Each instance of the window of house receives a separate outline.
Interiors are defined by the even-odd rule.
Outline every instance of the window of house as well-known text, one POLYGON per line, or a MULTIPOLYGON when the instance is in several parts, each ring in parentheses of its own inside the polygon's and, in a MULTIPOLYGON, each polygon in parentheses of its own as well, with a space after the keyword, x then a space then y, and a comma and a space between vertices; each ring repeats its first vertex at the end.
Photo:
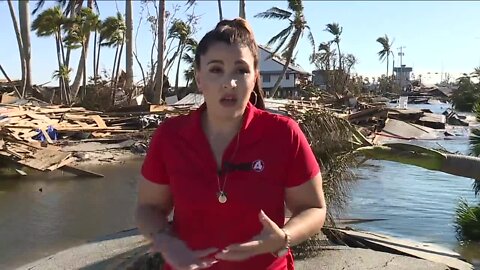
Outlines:
POLYGON ((291 74, 286 73, 285 75, 285 79, 288 80, 289 80, 289 75, 291 74))
POLYGON ((267 83, 265 82, 270 82, 270 78, 271 79, 269 74, 265 74, 267 75, 262 75, 262 82, 267 83))

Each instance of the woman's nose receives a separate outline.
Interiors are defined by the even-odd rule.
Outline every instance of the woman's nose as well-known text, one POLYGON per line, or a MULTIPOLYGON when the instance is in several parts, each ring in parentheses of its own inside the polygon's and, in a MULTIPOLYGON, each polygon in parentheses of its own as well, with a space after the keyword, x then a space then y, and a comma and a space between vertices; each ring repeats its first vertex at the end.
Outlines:
POLYGON ((224 88, 232 88, 232 89, 237 87, 237 80, 233 79, 229 80, 226 80, 228 81, 224 84, 224 88))

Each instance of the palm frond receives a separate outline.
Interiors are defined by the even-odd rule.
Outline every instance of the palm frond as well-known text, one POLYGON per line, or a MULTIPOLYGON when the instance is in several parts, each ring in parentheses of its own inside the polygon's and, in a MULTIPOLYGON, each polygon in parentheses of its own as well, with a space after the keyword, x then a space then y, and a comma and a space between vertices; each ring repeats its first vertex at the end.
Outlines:
POLYGON ((303 7, 302 0, 288 0, 288 5, 289 9, 295 12, 299 13, 303 13, 303 7))
POLYGON ((325 31, 326 31, 337 37, 341 35, 343 31, 343 27, 342 27, 337 23, 330 23, 326 25, 326 27, 325 31))
POLYGON ((480 240, 480 230, 478 229, 480 226, 480 206, 470 206, 465 199, 461 199, 456 209, 455 229, 457 233, 457 237, 461 240, 469 240, 476 241, 480 240))
POLYGON ((307 25, 308 26, 304 26, 308 29, 308 33, 307 36, 310 43, 313 49, 312 55, 315 54, 315 47, 316 49, 314 37, 309 26, 307 25))
MULTIPOLYGON (((281 42, 279 42, 279 47, 283 46, 286 39, 290 34, 293 28, 293 25, 290 25, 284 29, 276 35, 270 39, 267 43, 267 46, 270 46, 276 43, 280 38, 281 42)), ((279 50, 277 49, 272 53, 275 53, 279 50)))
POLYGON ((188 8, 187 9, 194 5, 196 2, 196 0, 187 0, 186 6, 187 4, 188 8))
POLYGON ((35 15, 44 5, 46 1, 47 0, 38 0, 36 3, 34 10, 32 11, 32 15, 35 15))
MULTIPOLYGON (((312 110, 305 113, 301 113, 292 108, 287 108, 291 116, 299 123, 302 130, 306 136, 321 168, 323 181, 323 186, 328 207, 327 214, 327 224, 331 226, 335 225, 334 218, 339 216, 342 210, 346 207, 351 188, 354 184, 356 179, 352 169, 358 165, 358 160, 353 150, 355 145, 350 141, 354 138, 351 131, 355 129, 347 120, 336 117, 332 112, 323 109, 319 110, 312 110)), ((323 241, 317 236, 312 237, 300 245, 297 246, 292 249, 295 257, 301 259, 315 256, 322 249, 323 241)))
POLYGON ((285 20, 291 17, 292 13, 288 11, 275 7, 273 7, 267 10, 267 11, 256 14, 254 17, 257 18, 276 19, 285 20))
POLYGON ((475 196, 479 196, 477 195, 480 194, 480 179, 475 179, 472 185, 473 191, 474 189, 475 196))
POLYGON ((470 147, 469 154, 475 156, 480 156, 480 129, 476 128, 471 130, 471 134, 469 140, 470 147))

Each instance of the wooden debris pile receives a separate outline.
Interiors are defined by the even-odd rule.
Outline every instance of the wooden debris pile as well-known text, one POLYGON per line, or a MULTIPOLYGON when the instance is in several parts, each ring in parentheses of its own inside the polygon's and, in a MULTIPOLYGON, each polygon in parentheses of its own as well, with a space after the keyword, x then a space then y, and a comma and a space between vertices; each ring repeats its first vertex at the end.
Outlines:
POLYGON ((76 148, 82 150, 82 144, 87 144, 93 142, 111 142, 112 140, 123 141, 128 139, 142 130, 153 128, 170 115, 183 113, 189 110, 163 106, 153 105, 136 112, 129 111, 104 113, 106 112, 89 111, 81 107, 40 106, 35 106, 31 104, 23 105, 0 105, 0 156, 9 159, 15 163, 41 171, 52 171, 60 168, 77 174, 86 175, 84 171, 67 166, 77 159, 72 156, 72 151, 62 149, 63 147, 77 143, 76 148), (123 139, 118 138, 123 135, 123 139))

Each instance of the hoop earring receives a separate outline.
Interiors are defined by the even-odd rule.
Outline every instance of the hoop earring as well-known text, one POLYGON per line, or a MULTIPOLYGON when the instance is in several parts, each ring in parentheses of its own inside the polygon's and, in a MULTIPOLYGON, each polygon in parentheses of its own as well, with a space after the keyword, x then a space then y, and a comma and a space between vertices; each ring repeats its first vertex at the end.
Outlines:
POLYGON ((251 91, 253 92, 251 93, 255 95, 255 101, 253 105, 256 106, 258 100, 258 96, 256 92, 255 91, 251 91))

